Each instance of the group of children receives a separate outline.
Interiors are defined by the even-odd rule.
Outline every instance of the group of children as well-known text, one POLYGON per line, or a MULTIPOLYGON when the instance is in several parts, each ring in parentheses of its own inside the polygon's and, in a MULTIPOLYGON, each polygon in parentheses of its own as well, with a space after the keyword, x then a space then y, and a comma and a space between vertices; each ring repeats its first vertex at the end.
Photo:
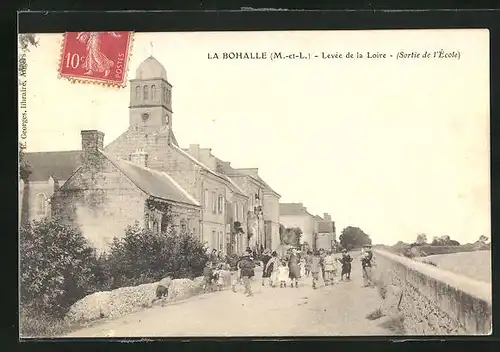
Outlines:
POLYGON ((312 285, 313 289, 316 289, 318 284, 320 271, 321 272, 325 286, 331 285, 335 284, 335 278, 338 274, 339 270, 339 265, 341 270, 340 281, 346 280, 350 280, 351 267, 352 257, 348 254, 346 250, 343 250, 340 258, 336 257, 332 250, 324 251, 322 249, 313 253, 310 250, 305 257, 305 266, 304 270, 305 276, 312 275, 312 285))
POLYGON ((215 290, 219 291, 223 289, 231 280, 230 265, 226 263, 212 263, 211 261, 207 261, 203 271, 204 282, 203 286, 204 292, 209 292, 215 290))
MULTIPOLYGON (((263 269, 262 286, 268 281, 271 287, 287 287, 288 282, 290 287, 298 288, 299 278, 312 276, 312 288, 317 289, 320 272, 326 286, 335 284, 335 280, 341 268, 340 281, 350 279, 352 257, 343 249, 341 257, 336 257, 334 251, 330 250, 326 251, 322 249, 314 252, 309 251, 304 256, 295 249, 291 249, 287 254, 280 258, 276 252, 264 251, 262 258, 263 269)), ((225 287, 231 285, 235 293, 237 283, 243 283, 245 287, 245 294, 252 296, 250 281, 254 276, 255 263, 252 252, 247 250, 241 258, 229 258, 226 263, 220 262, 215 264, 209 260, 206 264, 203 272, 204 278, 204 291, 221 290, 225 287)))
POLYGON ((250 296, 252 295, 250 280, 256 275, 254 274, 255 262, 251 250, 247 248, 244 254, 240 258, 236 255, 229 257, 227 257, 225 262, 219 261, 213 262, 209 259, 206 263, 203 272, 204 280, 203 287, 205 292, 210 292, 217 289, 219 291, 226 287, 232 286, 233 291, 236 292, 235 288, 238 283, 242 283, 245 288, 245 293, 250 296))
POLYGON ((265 286, 265 280, 268 279, 271 287, 275 287, 279 284, 280 288, 287 287, 287 283, 290 282, 290 287, 298 287, 299 278, 312 276, 312 287, 316 290, 319 279, 319 273, 321 272, 325 285, 326 286, 334 284, 340 265, 341 269, 340 280, 350 280, 351 267, 352 257, 343 249, 341 258, 337 258, 332 250, 327 251, 319 250, 314 252, 308 251, 306 255, 302 255, 293 248, 289 254, 280 259, 275 251, 269 258, 264 260, 264 269, 262 279, 262 285, 265 286))

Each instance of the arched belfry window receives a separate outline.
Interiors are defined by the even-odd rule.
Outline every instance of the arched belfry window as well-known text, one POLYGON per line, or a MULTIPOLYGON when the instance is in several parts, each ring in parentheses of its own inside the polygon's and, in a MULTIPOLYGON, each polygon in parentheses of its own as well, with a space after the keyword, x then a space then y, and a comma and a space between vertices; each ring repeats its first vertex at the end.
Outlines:
POLYGON ((41 193, 37 195, 36 200, 36 211, 38 215, 43 215, 43 216, 47 215, 47 199, 48 199, 46 195, 42 193, 41 193))
POLYGON ((148 99, 148 87, 146 84, 143 89, 143 99, 146 100, 148 99))
POLYGON ((156 88, 155 85, 152 85, 151 88, 151 95, 152 99, 155 99, 156 88))
POLYGON ((165 88, 163 85, 162 90, 163 101, 166 102, 166 86, 165 88))
POLYGON ((140 96, 141 92, 140 93, 141 88, 142 87, 138 86, 136 88, 136 99, 139 100, 140 100, 140 96))

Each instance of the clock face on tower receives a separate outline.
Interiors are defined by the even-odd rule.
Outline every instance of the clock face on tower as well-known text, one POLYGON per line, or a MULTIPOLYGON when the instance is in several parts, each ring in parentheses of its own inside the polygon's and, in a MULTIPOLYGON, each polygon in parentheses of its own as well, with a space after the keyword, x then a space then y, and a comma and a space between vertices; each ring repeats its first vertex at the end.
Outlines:
POLYGON ((143 113, 142 115, 142 119, 145 123, 149 118, 149 113, 143 113))

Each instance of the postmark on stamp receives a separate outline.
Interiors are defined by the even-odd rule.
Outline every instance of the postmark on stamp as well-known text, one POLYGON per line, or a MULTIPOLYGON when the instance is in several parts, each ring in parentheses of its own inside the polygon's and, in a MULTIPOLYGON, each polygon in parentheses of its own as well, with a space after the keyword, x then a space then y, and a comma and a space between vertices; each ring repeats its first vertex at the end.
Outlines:
POLYGON ((59 75, 74 82, 82 82, 93 83, 111 86, 125 87, 126 85, 128 66, 133 38, 133 32, 69 32, 64 35, 60 60, 59 75))

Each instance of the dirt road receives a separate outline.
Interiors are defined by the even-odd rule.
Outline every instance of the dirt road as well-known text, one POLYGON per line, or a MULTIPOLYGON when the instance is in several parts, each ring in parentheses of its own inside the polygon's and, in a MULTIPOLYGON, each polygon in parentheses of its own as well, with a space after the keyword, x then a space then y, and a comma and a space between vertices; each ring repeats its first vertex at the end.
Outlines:
POLYGON ((352 281, 312 290, 310 278, 305 278, 298 288, 280 288, 262 287, 258 276, 253 282, 254 297, 245 297, 240 286, 238 293, 228 290, 220 292, 209 293, 163 307, 155 307, 70 333, 65 337, 125 337, 222 336, 310 336, 367 335, 387 335, 391 333, 380 326, 380 322, 367 320, 366 315, 380 306, 380 299, 375 289, 361 287, 361 274, 357 267, 353 265, 352 281))

